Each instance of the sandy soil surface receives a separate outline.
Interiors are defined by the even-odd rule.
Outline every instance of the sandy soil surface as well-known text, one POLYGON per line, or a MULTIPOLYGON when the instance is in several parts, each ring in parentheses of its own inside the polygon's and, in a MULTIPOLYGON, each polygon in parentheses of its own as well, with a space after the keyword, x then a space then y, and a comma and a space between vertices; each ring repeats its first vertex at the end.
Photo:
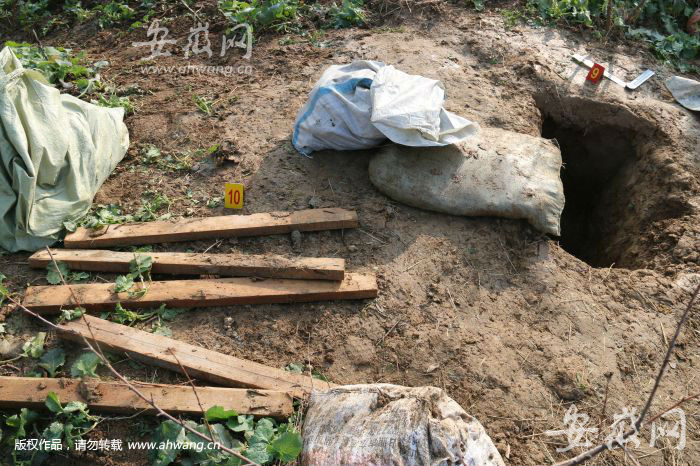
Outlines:
MULTIPOLYGON (((272 36, 255 44, 250 61, 233 52, 224 58, 192 58, 192 63, 251 66, 251 74, 219 75, 141 74, 139 60, 148 51, 130 46, 130 42, 146 40, 144 31, 77 31, 50 38, 47 42, 84 48, 91 59, 111 61, 103 76, 123 89, 135 89, 136 114, 125 119, 132 139, 129 154, 98 193, 95 203, 116 203, 135 211, 150 191, 168 195, 173 216, 208 216, 240 213, 206 204, 222 196, 225 182, 243 182, 247 188, 243 213, 335 206, 357 209, 360 229, 302 234, 301 246, 293 249, 289 235, 156 246, 155 250, 260 253, 346 258, 348 270, 378 274, 380 296, 374 301, 250 306, 193 310, 172 323, 174 338, 279 368, 291 363, 306 363, 337 384, 381 382, 441 387, 484 425, 508 465, 547 464, 581 451, 556 452, 567 444, 565 436, 548 436, 545 431, 565 428, 564 415, 573 402, 606 437, 615 416, 627 408, 642 409, 678 319, 699 279, 700 120, 674 103, 662 80, 670 74, 639 49, 614 41, 604 44, 579 33, 520 25, 507 29, 501 15, 445 7, 441 14, 426 12, 369 29, 329 31, 314 45, 295 36, 272 36), (359 59, 381 60, 408 72, 442 80, 447 90, 447 109, 484 125, 557 139, 563 150, 566 205, 562 238, 545 237, 521 221, 492 218, 463 218, 424 211, 394 203, 371 186, 366 169, 373 152, 321 152, 305 159, 291 148, 290 135, 295 116, 325 67, 359 59), (143 144, 156 144, 165 156, 203 148, 229 140, 238 150, 234 161, 219 165, 202 156, 189 171, 175 171, 144 165, 139 154, 143 144), (607 80, 595 87, 583 83, 586 72, 569 59, 572 53, 590 53, 621 77, 631 79, 648 66, 658 70, 658 75, 632 94, 607 80), (199 112, 193 102, 194 93, 216 101, 211 117, 199 112)), ((698 390, 700 326, 696 309, 684 330, 651 412, 655 414, 698 390)), ((641 465, 696 464, 700 453, 699 404, 686 402, 687 446, 680 452, 671 437, 650 446, 650 429, 641 432, 639 446, 627 445, 641 465)), ((19 291, 28 284, 44 284, 44 274, 27 269, 25 253, 0 256, 0 264, 12 288, 19 291)), ((132 438, 151 428, 154 419, 105 422, 94 436, 132 438)), ((132 452, 62 459, 54 464, 146 464, 145 454, 132 452)), ((145 381, 184 382, 181 376, 126 361, 117 366, 130 376, 145 381)), ((15 311, 7 315, 8 340, 23 341, 39 328, 15 311)), ((594 464, 635 464, 619 451, 602 455, 594 464)), ((184 17, 168 25, 173 36, 185 40, 191 21, 184 17)), ((184 65, 182 53, 156 61, 158 65, 184 65)), ((29 365, 0 369, 7 376, 29 370, 29 365)), ((224 26, 214 24, 210 30, 217 43, 224 26)), ((80 347, 51 340, 77 354, 80 347)))

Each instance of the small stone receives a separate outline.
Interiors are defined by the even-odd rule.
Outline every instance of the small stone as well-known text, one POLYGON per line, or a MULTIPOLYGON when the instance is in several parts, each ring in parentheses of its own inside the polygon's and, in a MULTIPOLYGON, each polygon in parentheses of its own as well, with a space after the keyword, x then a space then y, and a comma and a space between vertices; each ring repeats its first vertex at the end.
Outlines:
POLYGON ((349 251, 352 252, 356 252, 358 250, 357 246, 353 245, 349 245, 348 248, 349 251))
POLYGON ((22 348, 23 342, 18 340, 14 341, 7 339, 3 339, 0 343, 0 358, 5 359, 9 359, 17 356, 22 353, 22 348))
POLYGON ((224 326, 225 328, 229 328, 232 327, 233 323, 233 318, 231 317, 225 317, 224 322, 224 326))
POLYGON ((309 199, 308 204, 311 208, 319 208, 321 205, 321 199, 315 196, 314 196, 309 199))
POLYGON ((296 230, 295 230, 291 232, 291 237, 292 249, 295 251, 300 251, 302 246, 302 235, 300 231, 296 230))

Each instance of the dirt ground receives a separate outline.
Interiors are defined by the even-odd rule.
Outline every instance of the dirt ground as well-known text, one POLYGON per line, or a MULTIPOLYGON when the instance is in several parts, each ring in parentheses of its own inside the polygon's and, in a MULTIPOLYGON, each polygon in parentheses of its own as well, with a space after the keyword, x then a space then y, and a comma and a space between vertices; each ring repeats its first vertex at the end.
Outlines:
MULTIPOLYGON (((277 367, 304 362, 339 384, 380 382, 441 387, 484 425, 508 465, 548 464, 583 451, 556 452, 567 445, 566 436, 549 436, 544 431, 565 429, 564 415, 573 402, 606 437, 615 415, 627 408, 641 410, 679 318, 700 278, 700 141, 700 119, 674 103, 662 82, 670 73, 641 49, 618 41, 603 43, 580 32, 518 25, 507 29, 500 14, 445 6, 440 14, 416 11, 369 29, 350 29, 326 32, 315 45, 295 35, 267 37, 255 45, 249 62, 236 51, 223 58, 192 57, 192 63, 251 66, 250 74, 221 75, 141 74, 139 60, 149 51, 129 45, 146 39, 144 30, 127 32, 78 30, 49 38, 45 42, 85 49, 92 60, 110 60, 102 76, 121 88, 138 86, 136 114, 126 118, 131 140, 129 154, 97 194, 96 203, 118 203, 133 212, 150 191, 168 195, 173 216, 206 216, 336 206, 356 209, 362 226, 356 230, 304 233, 300 248, 293 249, 289 235, 160 245, 155 250, 263 253, 346 258, 348 270, 377 274, 380 296, 373 301, 245 306, 196 310, 180 316, 171 326, 176 339, 277 367), (405 71, 442 80, 447 90, 446 108, 483 125, 557 139, 563 151, 566 202, 561 239, 541 235, 522 221, 492 218, 462 218, 419 210, 392 202, 371 185, 366 169, 373 152, 319 152, 306 159, 291 149, 290 136, 295 117, 325 67, 360 59, 381 60, 405 71), (143 165, 138 155, 143 144, 155 144, 166 155, 206 147, 229 140, 240 150, 236 160, 219 166, 203 158, 189 171, 179 172, 143 165), (631 79, 648 66, 658 74, 635 92, 627 92, 608 80, 594 86, 583 83, 586 72, 570 59, 572 53, 589 53, 621 77, 631 79), (243 182, 246 188, 245 207, 240 213, 206 204, 222 196, 225 182, 243 182), (197 111, 192 94, 204 95, 216 102, 212 117, 197 111), (607 407, 602 410, 609 375, 607 407)), ((700 407, 697 400, 684 404, 688 439, 684 450, 676 450, 677 439, 665 437, 650 447, 650 428, 639 433, 640 445, 628 444, 630 454, 607 452, 590 464, 692 465, 700 455, 700 407)), ((651 412, 653 416, 700 389, 700 322, 696 308, 684 330, 651 412)), ((27 254, 0 255, 0 266, 13 290, 21 291, 27 284, 45 284, 44 274, 27 268, 27 254)), ((127 452, 57 459, 54 464, 147 464, 144 452, 127 452)), ((134 438, 155 420, 106 421, 91 435, 108 438, 134 438)), ((131 365, 127 361, 116 366, 137 380, 180 383, 183 377, 152 367, 131 365)), ((8 340, 24 341, 40 327, 13 311, 7 315, 8 340)), ((168 25, 174 37, 185 41, 192 20, 183 17, 168 25)), ((158 66, 187 64, 181 53, 155 61, 158 66)), ((3 375, 19 375, 29 367, 0 367, 3 375)), ((212 44, 217 46, 223 25, 211 26, 212 44)), ((77 354, 79 347, 52 340, 77 354)))

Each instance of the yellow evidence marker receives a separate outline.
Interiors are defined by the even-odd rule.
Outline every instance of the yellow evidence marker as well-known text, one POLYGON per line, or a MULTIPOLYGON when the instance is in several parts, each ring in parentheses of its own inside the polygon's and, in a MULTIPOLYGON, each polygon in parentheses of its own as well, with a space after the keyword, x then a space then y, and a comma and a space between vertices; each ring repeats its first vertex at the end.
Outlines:
POLYGON ((230 208, 241 209, 243 205, 244 185, 239 183, 226 183, 225 188, 225 208, 230 208))

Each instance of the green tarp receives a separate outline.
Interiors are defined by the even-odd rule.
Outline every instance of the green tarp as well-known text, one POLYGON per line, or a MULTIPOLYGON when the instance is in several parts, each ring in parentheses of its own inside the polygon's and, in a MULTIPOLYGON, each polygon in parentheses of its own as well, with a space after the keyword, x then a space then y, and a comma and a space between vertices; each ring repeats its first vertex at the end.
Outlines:
POLYGON ((0 51, 0 247, 12 252, 20 250, 36 250, 57 240, 66 221, 76 220, 88 211, 95 193, 125 154, 129 141, 127 129, 123 122, 123 109, 99 107, 60 92, 49 84, 39 72, 24 68, 7 46, 0 51))

